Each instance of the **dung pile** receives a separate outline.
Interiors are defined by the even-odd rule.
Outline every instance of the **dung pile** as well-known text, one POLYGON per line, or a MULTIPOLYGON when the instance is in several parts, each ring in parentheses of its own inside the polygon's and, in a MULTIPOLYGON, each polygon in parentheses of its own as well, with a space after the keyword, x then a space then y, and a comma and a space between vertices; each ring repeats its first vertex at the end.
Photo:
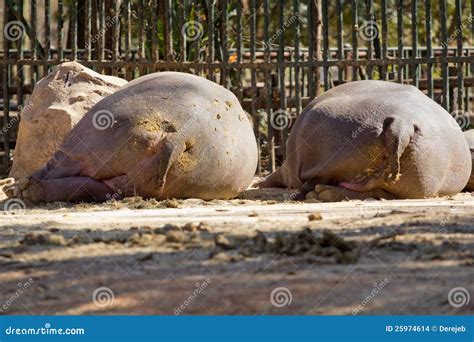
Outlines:
POLYGON ((352 263, 357 261, 360 255, 360 245, 354 241, 349 241, 328 230, 324 230, 319 236, 314 234, 311 229, 307 228, 299 232, 279 232, 275 234, 265 233, 258 231, 256 235, 251 238, 245 237, 230 237, 223 234, 217 234, 214 239, 216 247, 214 254, 222 258, 222 251, 237 250, 239 255, 246 257, 250 257, 258 254, 269 253, 281 254, 285 256, 310 255, 321 257, 331 257, 338 263, 352 263))

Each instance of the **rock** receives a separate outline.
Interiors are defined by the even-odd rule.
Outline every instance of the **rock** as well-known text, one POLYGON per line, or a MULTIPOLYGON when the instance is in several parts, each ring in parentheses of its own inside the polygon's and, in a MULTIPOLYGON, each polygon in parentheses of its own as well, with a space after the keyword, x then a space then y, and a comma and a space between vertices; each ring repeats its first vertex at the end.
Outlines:
POLYGON ((188 222, 182 228, 184 231, 193 232, 197 231, 199 227, 198 223, 188 222))
POLYGON ((65 137, 90 108, 103 98, 113 93, 128 82, 116 77, 101 75, 75 62, 67 62, 58 66, 49 74, 37 83, 29 100, 22 109, 12 168, 9 176, 18 180, 43 167, 52 156, 62 142, 65 137))
POLYGON ((171 230, 166 233, 166 241, 169 242, 180 243, 186 241, 188 237, 187 236, 186 234, 180 231, 177 231, 171 230))
POLYGON ((31 245, 47 245, 66 246, 68 243, 64 236, 55 234, 43 233, 32 232, 25 235, 23 239, 19 242, 22 244, 31 245))
POLYGON ((218 234, 216 235, 215 235, 214 239, 216 246, 221 248, 225 250, 228 250, 236 248, 236 247, 235 243, 232 243, 227 237, 222 234, 218 234))
POLYGON ((322 220, 322 215, 319 213, 313 213, 309 215, 308 216, 308 220, 311 221, 322 220))

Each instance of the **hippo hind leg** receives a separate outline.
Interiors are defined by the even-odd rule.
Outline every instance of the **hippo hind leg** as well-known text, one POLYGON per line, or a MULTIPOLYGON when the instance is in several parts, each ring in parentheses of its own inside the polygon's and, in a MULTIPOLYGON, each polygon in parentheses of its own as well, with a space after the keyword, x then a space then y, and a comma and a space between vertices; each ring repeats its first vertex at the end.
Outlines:
POLYGON ((29 184, 18 192, 15 197, 19 197, 34 203, 59 201, 66 202, 101 202, 114 197, 114 191, 103 182, 89 177, 69 177, 46 180, 40 180, 30 179, 29 184))

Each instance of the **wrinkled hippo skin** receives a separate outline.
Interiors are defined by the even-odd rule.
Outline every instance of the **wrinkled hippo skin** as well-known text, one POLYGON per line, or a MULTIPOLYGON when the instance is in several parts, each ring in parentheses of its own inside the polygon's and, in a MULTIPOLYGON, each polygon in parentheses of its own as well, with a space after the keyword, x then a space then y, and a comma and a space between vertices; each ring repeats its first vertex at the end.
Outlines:
POLYGON ((348 199, 387 198, 416 199, 457 194, 464 188, 470 177, 472 164, 468 145, 461 130, 449 113, 413 86, 371 80, 353 82, 338 86, 312 101, 305 109, 295 123, 287 143, 287 156, 282 166, 261 183, 260 187, 284 187, 300 190, 300 196, 327 201, 336 201, 348 199))
POLYGON ((464 134, 466 138, 467 139, 471 154, 472 164, 472 170, 470 179, 466 187, 467 192, 468 191, 474 191, 474 129, 470 129, 472 130, 465 131, 464 134))
POLYGON ((10 177, 17 179, 28 176, 38 169, 44 166, 53 155, 73 127, 95 104, 105 97, 113 93, 128 82, 117 77, 102 75, 95 72, 76 62, 66 62, 57 66, 45 77, 37 83, 30 98, 23 108, 18 133, 10 177))
POLYGON ((20 197, 33 202, 70 201, 101 201, 135 195, 156 199, 177 198, 225 199, 235 197, 251 183, 257 164, 257 147, 251 124, 235 96, 228 90, 199 76, 175 72, 160 72, 141 77, 129 83, 118 91, 97 103, 76 125, 47 165, 28 178, 15 183, 6 193, 12 197, 20 197))

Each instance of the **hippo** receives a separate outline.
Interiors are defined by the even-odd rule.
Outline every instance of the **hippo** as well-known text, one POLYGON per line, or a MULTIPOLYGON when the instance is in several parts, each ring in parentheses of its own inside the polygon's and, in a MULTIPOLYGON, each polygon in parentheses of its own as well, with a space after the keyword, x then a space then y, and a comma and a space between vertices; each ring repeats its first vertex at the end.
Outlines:
POLYGON ((233 198, 248 187, 252 180, 257 166, 257 145, 251 124, 234 94, 221 86, 197 75, 175 72, 159 72, 137 78, 114 93, 96 103, 74 127, 46 165, 27 178, 20 180, 6 190, 7 196, 21 198, 34 203, 58 201, 80 201, 97 202, 137 195, 146 198, 164 199, 169 198, 199 198, 204 200, 233 198))
POLYGON ((339 85, 313 100, 303 111, 294 124, 287 142, 287 154, 282 166, 260 183, 258 187, 284 187, 298 190, 296 198, 310 198, 325 201, 339 201, 347 199, 417 199, 457 194, 464 188, 470 177, 472 165, 468 145, 459 126, 451 115, 414 86, 374 80, 363 80, 339 85))
POLYGON ((472 171, 471 176, 465 190, 470 191, 474 191, 474 129, 470 129, 472 130, 465 131, 464 134, 468 142, 468 143, 470 150, 470 154, 472 161, 472 171))

